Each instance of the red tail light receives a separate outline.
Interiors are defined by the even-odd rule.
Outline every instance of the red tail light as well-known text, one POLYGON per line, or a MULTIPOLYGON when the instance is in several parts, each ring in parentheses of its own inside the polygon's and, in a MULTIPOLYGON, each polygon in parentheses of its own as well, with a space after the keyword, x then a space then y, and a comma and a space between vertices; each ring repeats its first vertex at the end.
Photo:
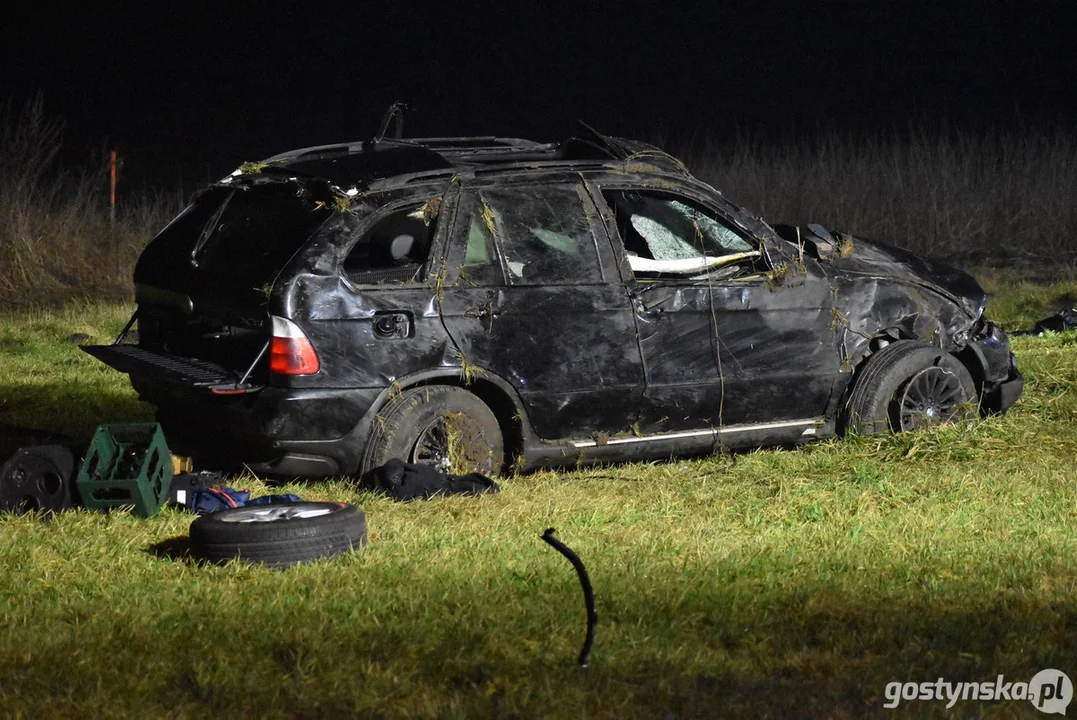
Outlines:
POLYGON ((312 345, 301 329, 290 320, 271 315, 273 334, 270 347, 270 372, 285 375, 312 375, 320 370, 320 361, 312 345))

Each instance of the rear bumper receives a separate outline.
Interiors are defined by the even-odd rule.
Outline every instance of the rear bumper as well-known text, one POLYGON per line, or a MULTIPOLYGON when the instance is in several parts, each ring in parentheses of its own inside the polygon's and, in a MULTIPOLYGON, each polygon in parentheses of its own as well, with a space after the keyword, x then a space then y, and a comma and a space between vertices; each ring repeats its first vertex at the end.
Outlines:
POLYGON ((240 469, 245 466, 257 472, 270 475, 326 476, 356 472, 366 442, 365 421, 383 388, 285 388, 254 384, 234 371, 200 359, 182 357, 125 343, 106 346, 83 346, 83 350, 129 376, 141 399, 155 406, 171 451, 195 457, 199 465, 219 469, 240 469))
POLYGON ((218 395, 195 388, 170 385, 133 375, 130 380, 142 399, 156 406, 170 448, 176 453, 196 457, 196 464, 217 469, 238 469, 245 466, 260 474, 317 477, 352 473, 357 470, 366 438, 357 430, 382 389, 291 389, 266 387, 257 392, 240 395, 218 395))

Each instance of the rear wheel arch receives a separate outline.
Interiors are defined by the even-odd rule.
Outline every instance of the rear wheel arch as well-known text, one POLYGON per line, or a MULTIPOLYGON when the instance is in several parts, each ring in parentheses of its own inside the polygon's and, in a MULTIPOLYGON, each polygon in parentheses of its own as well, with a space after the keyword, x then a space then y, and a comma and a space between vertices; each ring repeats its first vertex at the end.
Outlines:
POLYGON ((504 444, 498 420, 488 406, 476 395, 457 385, 433 384, 410 387, 393 396, 376 416, 363 452, 360 468, 362 474, 394 460, 431 466, 444 473, 465 474, 476 472, 489 476, 501 474, 504 464, 504 444))
POLYGON ((356 440, 362 443, 363 450, 360 456, 357 471, 363 471, 364 459, 368 457, 367 446, 373 439, 378 424, 392 400, 407 391, 424 387, 454 387, 467 392, 479 399, 493 414, 500 428, 504 453, 504 468, 512 469, 522 456, 527 442, 534 437, 521 401, 512 386, 500 377, 487 372, 481 372, 478 377, 465 378, 461 372, 432 371, 398 379, 381 393, 353 434, 356 440))
POLYGON ((489 379, 494 376, 484 373, 479 377, 467 381, 457 373, 429 379, 411 384, 407 388, 431 385, 449 385, 461 388, 474 394, 487 405, 494 414, 501 428, 505 454, 505 462, 510 467, 517 457, 523 453, 525 433, 531 433, 522 403, 505 381, 489 379))

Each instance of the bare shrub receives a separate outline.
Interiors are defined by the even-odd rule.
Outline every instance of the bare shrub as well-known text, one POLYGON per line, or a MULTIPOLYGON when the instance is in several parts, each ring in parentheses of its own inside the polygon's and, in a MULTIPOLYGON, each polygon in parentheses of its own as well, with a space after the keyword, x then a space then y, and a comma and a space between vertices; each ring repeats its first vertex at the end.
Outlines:
POLYGON ((1077 141, 1068 133, 1024 128, 971 132, 921 124, 903 132, 862 133, 855 136, 824 129, 807 140, 763 142, 743 134, 724 140, 699 136, 668 148, 685 159, 693 173, 727 193, 732 200, 756 211, 769 221, 799 224, 817 221, 833 229, 850 231, 924 254, 969 263, 1074 263, 1077 259, 1077 202, 1077 141))
POLYGON ((62 122, 47 117, 40 96, 16 110, 9 101, 0 110, 0 297, 13 302, 47 302, 50 297, 61 298, 78 293, 128 294, 134 262, 151 235, 183 206, 179 199, 160 195, 128 199, 115 224, 109 222, 107 206, 107 185, 103 172, 60 168, 57 160, 62 142, 62 122))

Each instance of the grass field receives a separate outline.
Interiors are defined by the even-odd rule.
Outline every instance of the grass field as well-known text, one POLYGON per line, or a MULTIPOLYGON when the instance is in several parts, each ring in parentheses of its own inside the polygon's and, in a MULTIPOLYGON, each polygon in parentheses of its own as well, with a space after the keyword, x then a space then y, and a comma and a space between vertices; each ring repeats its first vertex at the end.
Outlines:
MULTIPOLYGON (((72 511, 46 521, 34 516, 0 516, 0 717, 256 717, 856 717, 885 714, 883 688, 892 681, 1026 681, 1042 668, 1059 668, 1077 679, 1077 496, 1073 481, 1077 442, 1077 333, 1014 340, 1027 383, 1024 399, 1007 416, 915 434, 818 443, 797 449, 504 478, 500 495, 400 504, 359 492, 346 480, 283 486, 307 499, 336 499, 358 503, 368 512, 371 542, 365 551, 283 571, 242 566, 202 567, 184 559, 181 551, 191 516, 171 509, 145 521, 126 514, 72 511), (548 526, 584 559, 594 583, 600 625, 589 668, 574 665, 586 627, 580 588, 569 564, 539 539, 548 526)), ((107 341, 121 329, 130 307, 78 304, 61 310, 5 313, 0 323, 0 420, 47 427, 87 439, 96 423, 150 418, 122 377, 78 351, 75 341, 107 341)), ((1040 288, 996 276, 986 281, 996 294, 991 314, 1011 328, 1053 312, 1052 302, 1077 284, 1040 288)), ((960 716, 1037 716, 1029 701, 969 702, 951 709, 960 716)), ((914 716, 947 714, 944 704, 912 701, 899 709, 914 716)), ((249 476, 235 482, 258 493, 278 490, 249 476)))

